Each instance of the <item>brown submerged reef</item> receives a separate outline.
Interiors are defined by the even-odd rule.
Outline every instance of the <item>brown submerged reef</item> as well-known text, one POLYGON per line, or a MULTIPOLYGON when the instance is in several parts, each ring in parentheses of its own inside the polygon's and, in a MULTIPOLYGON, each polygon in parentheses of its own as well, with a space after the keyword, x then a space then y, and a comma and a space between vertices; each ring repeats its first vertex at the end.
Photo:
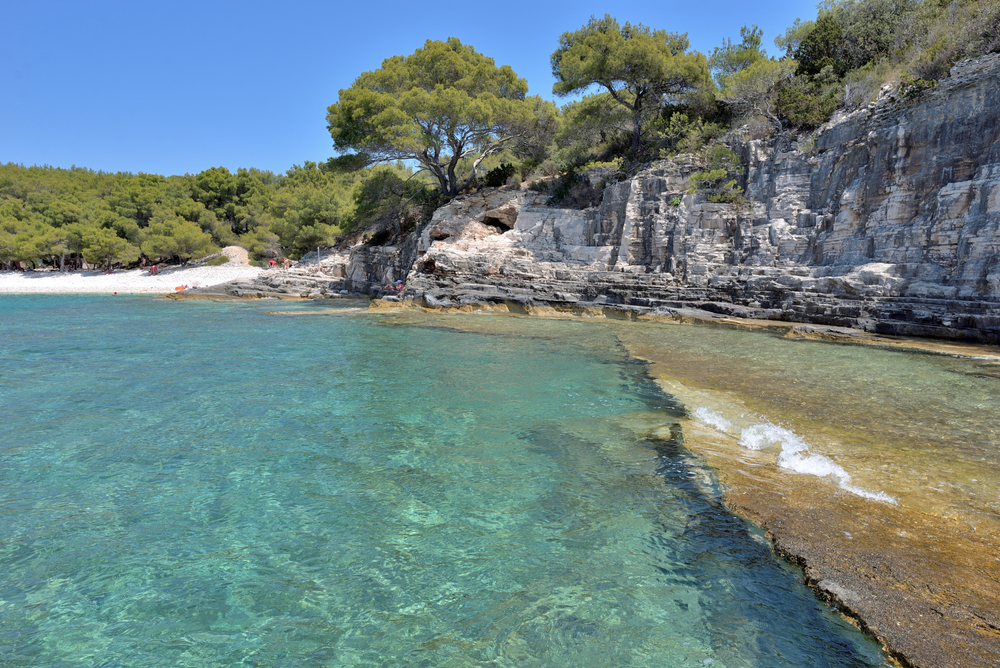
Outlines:
MULTIPOLYGON (((887 92, 868 108, 834 118, 806 143, 745 142, 741 147, 742 183, 749 205, 716 204, 689 190, 688 176, 705 167, 692 155, 658 163, 630 180, 606 186, 600 205, 582 210, 555 208, 534 191, 514 188, 486 189, 454 200, 393 246, 358 245, 307 257, 299 268, 180 295, 185 298, 284 297, 330 300, 361 296, 372 298, 371 307, 417 318, 421 312, 494 312, 591 319, 595 326, 613 327, 627 352, 650 363, 650 373, 693 412, 683 426, 685 445, 715 469, 732 509, 766 529, 778 553, 802 566, 808 583, 879 639, 900 664, 918 666, 1000 666, 1000 531, 998 439, 989 394, 961 415, 931 384, 882 402, 848 366, 834 372, 842 347, 810 340, 875 344, 880 350, 915 349, 934 354, 908 356, 974 382, 995 383, 1000 371, 1000 201, 1000 55, 957 63, 948 79, 909 97, 887 92), (753 355, 732 344, 734 333, 720 324, 756 329, 753 355), (832 462, 848 451, 856 464, 849 475, 832 462), (701 348, 676 337, 695 323, 701 348), (788 475, 812 466, 828 468, 815 475, 788 475), (808 446, 833 456, 810 459, 808 446), (785 358, 797 356, 802 366, 786 368, 785 358), (967 367, 948 369, 958 355, 967 367), (403 291, 384 289, 403 279, 403 291)), ((897 386, 919 384, 925 370, 917 369, 897 386)))

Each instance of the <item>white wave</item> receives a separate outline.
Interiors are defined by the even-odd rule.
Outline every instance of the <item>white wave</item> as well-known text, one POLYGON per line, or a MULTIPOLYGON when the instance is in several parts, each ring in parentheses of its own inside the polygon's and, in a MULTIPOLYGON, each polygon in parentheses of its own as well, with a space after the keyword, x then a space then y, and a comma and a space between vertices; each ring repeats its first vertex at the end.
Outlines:
POLYGON ((829 476, 837 479, 839 487, 849 492, 862 497, 896 504, 896 499, 881 491, 871 491, 850 483, 851 477, 843 468, 830 459, 824 456, 806 454, 805 444, 799 439, 803 447, 797 450, 792 450, 784 447, 778 457, 778 463, 780 467, 795 471, 800 473, 814 475, 821 477, 829 476))
POLYGON ((753 426, 743 431, 740 440, 741 445, 755 449, 760 449, 769 445, 777 445, 781 447, 777 460, 779 467, 800 473, 822 477, 832 477, 836 479, 840 488, 859 496, 895 504, 896 499, 881 491, 871 491, 850 483, 851 477, 843 468, 827 457, 808 453, 808 445, 802 438, 790 430, 768 423, 753 426))
POLYGON ((841 482, 840 487, 845 490, 854 494, 862 497, 885 502, 896 505, 898 500, 882 491, 872 491, 853 485, 841 482))
POLYGON ((739 440, 740 445, 750 450, 760 450, 772 446, 781 446, 782 451, 798 452, 807 448, 806 444, 800 437, 790 430, 768 423, 761 423, 742 430, 739 440))
MULTIPOLYGON (((765 422, 740 430, 739 445, 751 450, 762 450, 769 447, 779 447, 780 451, 777 457, 779 467, 799 473, 824 477, 834 477, 841 489, 862 497, 896 504, 895 498, 881 491, 873 491, 851 484, 851 477, 845 469, 827 457, 809 453, 807 443, 791 430, 765 422)), ((738 428, 730 421, 705 407, 700 407, 694 411, 694 416, 703 422, 723 432, 733 432, 738 428)))
POLYGON ((706 407, 700 407, 695 410, 693 414, 697 419, 722 432, 730 432, 735 429, 735 425, 721 416, 706 407))

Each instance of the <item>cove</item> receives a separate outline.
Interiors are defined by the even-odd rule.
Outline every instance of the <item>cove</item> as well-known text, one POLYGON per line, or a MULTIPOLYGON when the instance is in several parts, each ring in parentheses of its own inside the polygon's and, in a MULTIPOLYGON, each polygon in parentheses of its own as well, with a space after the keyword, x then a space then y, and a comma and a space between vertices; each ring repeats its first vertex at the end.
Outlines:
POLYGON ((885 666, 880 648, 801 584, 801 574, 774 557, 761 532, 726 508, 717 476, 686 444, 692 413, 656 380, 656 367, 631 356, 619 329, 590 323, 467 316, 450 319, 325 311, 323 316, 294 318, 264 312, 314 308, 270 302, 178 303, 150 298, 24 296, 0 299, 0 416, 4 429, 0 460, 0 653, 11 666, 481 666, 885 666))

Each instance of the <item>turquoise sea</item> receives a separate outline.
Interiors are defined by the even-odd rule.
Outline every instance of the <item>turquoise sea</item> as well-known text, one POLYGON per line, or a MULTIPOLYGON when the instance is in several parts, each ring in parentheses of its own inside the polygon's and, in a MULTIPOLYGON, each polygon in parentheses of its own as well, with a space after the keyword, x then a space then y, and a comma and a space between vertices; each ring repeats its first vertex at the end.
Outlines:
POLYGON ((516 328, 464 330, 460 318, 407 318, 276 302, 174 302, 151 297, 7 296, 0 302, 0 667, 139 666, 585 666, 842 667, 887 665, 879 647, 801 585, 801 573, 776 560, 759 531, 727 511, 711 472, 685 449, 679 420, 687 409, 652 383, 646 365, 628 357, 610 329, 583 322, 519 319, 516 328), (672 438, 653 439, 636 425, 663 424, 672 438), (279 316, 265 311, 316 311, 316 315, 279 316))

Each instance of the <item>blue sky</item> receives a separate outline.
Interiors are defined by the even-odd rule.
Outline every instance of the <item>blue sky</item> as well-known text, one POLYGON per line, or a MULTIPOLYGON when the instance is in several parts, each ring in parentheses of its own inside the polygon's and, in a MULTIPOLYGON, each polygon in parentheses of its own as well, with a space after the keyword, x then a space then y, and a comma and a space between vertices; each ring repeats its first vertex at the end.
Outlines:
POLYGON ((194 173, 213 166, 254 167, 280 172, 306 160, 324 160, 333 153, 325 122, 326 109, 360 72, 378 67, 384 57, 411 53, 427 39, 459 38, 527 79, 532 93, 552 98, 549 58, 563 32, 579 28, 593 15, 609 13, 620 20, 688 34, 693 48, 707 53, 726 37, 738 39, 741 24, 756 23, 764 30, 764 42, 774 54, 773 39, 797 18, 815 18, 815 2, 752 3, 723 0, 600 3, 587 0, 568 2, 403 2, 360 0, 351 3, 287 0, 283 2, 187 2, 112 2, 35 0, 8 2, 2 12, 0 112, 0 162, 170 174, 194 173))

